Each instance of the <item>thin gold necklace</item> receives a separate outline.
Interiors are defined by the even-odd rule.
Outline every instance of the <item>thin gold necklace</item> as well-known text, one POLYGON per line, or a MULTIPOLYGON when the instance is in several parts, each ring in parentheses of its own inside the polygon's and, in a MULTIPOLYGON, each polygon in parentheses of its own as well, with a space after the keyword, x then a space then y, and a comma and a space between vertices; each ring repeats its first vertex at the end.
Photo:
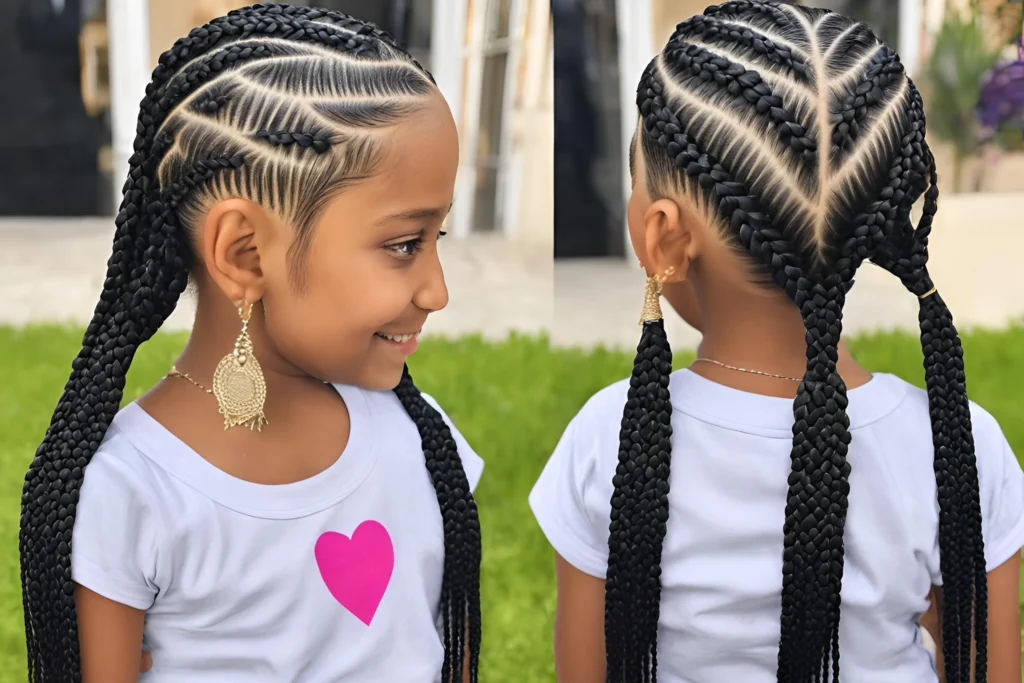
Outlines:
POLYGON ((701 362, 713 364, 730 370, 752 374, 778 379, 796 382, 802 382, 803 378, 797 378, 776 374, 756 370, 752 370, 733 366, 708 358, 698 358, 693 361, 695 363, 701 362))
POLYGON ((180 372, 176 367, 172 366, 171 370, 167 375, 167 377, 181 377, 207 393, 212 395, 215 392, 201 384, 189 376, 188 374, 180 372))

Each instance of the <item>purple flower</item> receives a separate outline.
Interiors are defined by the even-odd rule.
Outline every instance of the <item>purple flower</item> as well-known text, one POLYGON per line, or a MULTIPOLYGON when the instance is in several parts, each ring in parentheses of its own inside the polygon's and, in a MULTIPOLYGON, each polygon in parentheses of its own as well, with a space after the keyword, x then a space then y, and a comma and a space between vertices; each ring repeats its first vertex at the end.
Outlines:
POLYGON ((1017 61, 998 65, 986 75, 976 113, 983 128, 983 138, 990 138, 999 131, 1007 127, 1020 129, 1024 133, 1024 58, 1017 61))

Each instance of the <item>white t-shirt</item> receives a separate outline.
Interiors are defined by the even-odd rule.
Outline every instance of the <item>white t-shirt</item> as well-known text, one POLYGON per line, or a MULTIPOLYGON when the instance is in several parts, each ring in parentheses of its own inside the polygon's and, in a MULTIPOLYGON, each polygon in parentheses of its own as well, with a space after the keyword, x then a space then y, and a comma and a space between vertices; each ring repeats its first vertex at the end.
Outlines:
MULTIPOLYGON (((686 369, 671 377, 673 450, 670 474, 669 515, 662 559, 662 587, 658 642, 659 681, 665 683, 775 682, 780 628, 784 518, 794 418, 792 400, 747 393, 714 383, 686 369)), ((932 584, 940 584, 937 506, 931 431, 926 393, 891 375, 880 374, 848 394, 852 438, 848 458, 851 468, 840 633, 843 683, 935 683, 937 679, 917 625, 932 584)), ((606 578, 612 481, 617 465, 620 423, 629 383, 624 380, 597 393, 571 422, 529 497, 532 510, 552 546, 565 560, 586 574, 606 578)), ((1024 547, 1024 476, 995 420, 977 405, 972 405, 972 420, 979 473, 986 556, 990 571, 1024 547)))
MULTIPOLYGON (((425 463, 419 433, 394 394, 338 385, 352 419, 349 440, 339 460, 316 476, 287 485, 260 485, 234 478, 202 458, 134 403, 117 414, 105 440, 87 468, 73 531, 72 573, 74 581, 110 599, 146 611, 145 643, 153 656, 153 669, 140 679, 146 683, 335 683, 339 681, 440 681, 444 653, 438 625, 444 551, 441 515, 425 463)), ((472 489, 481 477, 483 464, 446 416, 472 489)))

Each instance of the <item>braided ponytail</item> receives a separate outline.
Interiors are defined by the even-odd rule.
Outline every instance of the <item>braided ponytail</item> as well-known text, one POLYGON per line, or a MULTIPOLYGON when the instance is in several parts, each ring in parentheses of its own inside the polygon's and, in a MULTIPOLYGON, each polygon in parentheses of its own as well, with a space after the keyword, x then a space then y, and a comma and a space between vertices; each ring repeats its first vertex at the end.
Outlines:
POLYGON ((832 661, 834 679, 838 680, 838 637, 840 597, 844 563, 842 538, 848 505, 850 467, 846 459, 850 438, 845 384, 836 370, 844 294, 842 282, 835 276, 818 283, 800 279, 796 298, 807 334, 807 369, 794 403, 793 444, 784 530, 782 624, 779 658, 779 680, 815 681, 832 661))
MULTIPOLYGON (((121 404, 127 373, 139 345, 150 339, 173 311, 195 261, 189 230, 205 202, 238 195, 272 208, 295 226, 297 246, 308 246, 311 227, 323 201, 353 177, 366 177, 382 158, 374 129, 394 124, 435 87, 432 77, 381 30, 340 13, 283 5, 256 5, 234 11, 194 30, 161 56, 141 103, 136 136, 103 289, 47 431, 25 476, 19 543, 29 682, 64 683, 82 680, 71 568, 72 536, 76 506, 87 467, 121 404), (259 101, 262 97, 277 97, 288 109, 289 130, 281 130, 259 101), (343 69, 309 68, 321 62, 340 63, 343 69), (318 90, 314 104, 309 88, 318 90)), ((444 683, 461 680, 467 648, 472 682, 476 682, 481 635, 479 591, 480 533, 477 510, 451 434, 440 415, 420 395, 407 371, 395 391, 420 433, 426 465, 436 491, 443 521, 445 552, 441 609, 444 619, 444 683)))
POLYGON ((966 683, 971 680, 971 642, 973 637, 976 651, 974 682, 986 681, 987 660, 987 577, 978 478, 961 342, 948 307, 936 289, 927 271, 927 245, 937 207, 939 193, 935 161, 924 140, 924 120, 919 92, 914 87, 912 116, 919 124, 921 164, 926 167, 928 187, 921 218, 916 229, 909 222, 909 211, 874 259, 875 263, 897 276, 908 290, 920 299, 919 317, 926 383, 935 452, 934 467, 939 507, 940 570, 943 577, 942 647, 948 683, 966 683))
POLYGON ((609 540, 609 560, 606 580, 605 625, 608 680, 656 680, 657 662, 656 646, 659 610, 661 553, 668 517, 668 477, 671 454, 671 404, 669 390, 672 359, 663 321, 645 322, 641 341, 638 347, 621 424, 618 463, 614 479, 609 540))
MULTIPOLYGON (((679 24, 666 47, 644 72, 637 95, 648 190, 653 198, 681 192, 707 211, 708 218, 750 261, 758 275, 787 294, 801 313, 807 344, 807 367, 794 402, 793 445, 784 526, 781 629, 777 680, 792 683, 839 681, 839 627, 850 470, 847 455, 851 439, 846 387, 836 368, 845 299, 860 264, 867 259, 895 273, 922 300, 921 327, 936 454, 944 599, 943 642, 949 683, 968 683, 972 628, 978 654, 975 681, 985 680, 985 570, 978 486, 960 344, 947 309, 926 275, 926 246, 938 193, 919 94, 895 54, 864 26, 824 10, 748 0, 732 0, 679 24), (911 207, 926 189, 924 218, 915 230, 909 221, 911 207)), ((647 324, 638 350, 623 419, 612 504, 606 596, 607 669, 609 682, 656 681, 661 549, 666 528, 671 428, 667 376, 671 363, 663 328, 647 324), (654 362, 663 348, 669 364, 654 362)))

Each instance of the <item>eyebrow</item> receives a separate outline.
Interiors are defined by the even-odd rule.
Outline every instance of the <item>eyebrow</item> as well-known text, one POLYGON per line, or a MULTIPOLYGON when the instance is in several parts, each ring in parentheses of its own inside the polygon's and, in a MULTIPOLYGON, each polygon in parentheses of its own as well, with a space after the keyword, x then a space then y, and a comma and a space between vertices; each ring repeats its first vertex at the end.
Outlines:
POLYGON ((450 204, 445 208, 419 208, 391 214, 382 218, 378 223, 381 225, 388 223, 395 222, 419 220, 443 220, 451 210, 452 205, 450 204))

